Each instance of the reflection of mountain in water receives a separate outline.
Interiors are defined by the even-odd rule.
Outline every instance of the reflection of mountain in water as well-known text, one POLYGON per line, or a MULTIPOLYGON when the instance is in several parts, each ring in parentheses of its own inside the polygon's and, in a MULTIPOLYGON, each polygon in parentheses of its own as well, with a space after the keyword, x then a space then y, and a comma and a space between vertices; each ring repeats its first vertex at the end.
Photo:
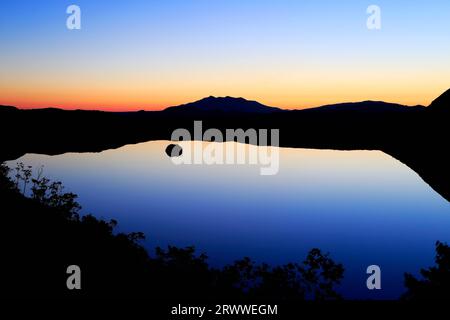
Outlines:
POLYGON ((131 112, 117 113, 93 111, 66 111, 55 109, 21 110, 11 107, 0 107, 0 114, 4 124, 0 129, 1 135, 9 139, 2 139, 2 152, 0 159, 4 160, 17 158, 26 153, 58 154, 71 151, 76 152, 99 151, 124 145, 151 140, 169 140, 173 129, 186 128, 192 130, 194 120, 203 120, 203 129, 216 128, 223 130, 227 128, 280 128, 280 145, 288 147, 323 148, 344 150, 361 149, 382 150, 409 166, 446 199, 450 201, 449 157, 446 151, 447 126, 450 112, 450 89, 437 99, 428 107, 417 106, 409 107, 391 103, 368 101, 333 105, 310 109, 288 111, 265 106, 257 102, 231 97, 221 98, 209 97, 190 104, 169 108, 161 112, 131 112))

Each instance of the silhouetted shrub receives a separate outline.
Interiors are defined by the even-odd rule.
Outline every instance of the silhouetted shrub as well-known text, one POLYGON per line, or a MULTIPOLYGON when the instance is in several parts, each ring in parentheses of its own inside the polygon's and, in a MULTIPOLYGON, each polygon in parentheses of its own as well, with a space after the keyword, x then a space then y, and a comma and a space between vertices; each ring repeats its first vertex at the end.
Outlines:
POLYGON ((412 300, 419 299, 427 299, 431 300, 442 299, 450 299, 450 248, 446 243, 436 242, 436 256, 435 261, 436 265, 427 269, 421 269, 420 273, 423 279, 418 279, 410 274, 405 274, 405 285, 408 291, 404 294, 403 298, 412 300))

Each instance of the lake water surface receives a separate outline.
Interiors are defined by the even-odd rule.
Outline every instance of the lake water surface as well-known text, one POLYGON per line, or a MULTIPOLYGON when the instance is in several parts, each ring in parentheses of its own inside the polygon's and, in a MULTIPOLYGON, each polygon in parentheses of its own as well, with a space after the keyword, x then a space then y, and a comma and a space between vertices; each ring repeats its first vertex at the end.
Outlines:
MULTIPOLYGON (((302 261, 310 249, 317 248, 330 253, 333 259, 344 264, 346 276, 340 290, 348 298, 396 299, 403 291, 403 272, 417 274, 420 268, 434 264, 434 245, 437 240, 450 242, 450 205, 412 170, 393 158, 379 151, 340 151, 279 148, 280 166, 278 175, 260 176, 260 167, 253 165, 174 165, 164 151, 169 141, 154 141, 96 153, 71 153, 55 156, 28 154, 17 160, 36 167, 44 165, 45 176, 62 181, 67 190, 78 194, 84 213, 90 213, 101 218, 119 220, 118 231, 143 231, 147 237, 145 244, 150 251, 156 246, 195 246, 199 252, 206 252, 212 265, 221 266, 248 255, 256 261, 277 264, 302 261), (366 289, 366 268, 372 264, 380 265, 382 273, 382 290, 374 292, 366 289)), ((7 164, 14 167, 16 160, 7 164)))

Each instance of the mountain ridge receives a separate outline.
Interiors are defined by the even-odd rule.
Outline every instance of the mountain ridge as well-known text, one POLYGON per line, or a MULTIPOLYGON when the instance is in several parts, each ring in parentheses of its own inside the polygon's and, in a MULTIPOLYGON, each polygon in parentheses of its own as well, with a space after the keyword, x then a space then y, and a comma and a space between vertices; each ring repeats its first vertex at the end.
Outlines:
MULTIPOLYGON (((362 101, 337 103, 302 109, 285 109, 277 107, 265 105, 257 101, 252 100, 248 100, 242 97, 233 97, 229 96, 221 97, 209 96, 196 101, 169 107, 159 111, 144 111, 146 110, 117 112, 118 113, 126 113, 159 112, 185 115, 190 114, 194 115, 211 114, 265 114, 285 112, 301 112, 305 113, 316 112, 363 112, 372 113, 396 111, 405 111, 430 109, 435 110, 450 110, 450 89, 449 89, 433 101, 428 107, 421 105, 408 106, 397 103, 385 102, 386 101, 366 100, 362 101)), ((21 109, 14 106, 6 105, 0 105, 0 111, 38 110, 55 111, 66 111, 65 109, 52 107, 50 108, 28 109, 21 109)), ((70 111, 101 111, 99 110, 82 110, 79 109, 70 111)))
POLYGON ((396 103, 392 103, 381 101, 368 100, 357 102, 348 102, 331 104, 304 109, 284 109, 276 107, 270 107, 255 101, 243 99, 242 97, 236 98, 228 96, 224 97, 218 97, 210 96, 193 102, 167 108, 162 111, 167 112, 187 114, 196 114, 231 113, 263 113, 288 112, 290 111, 307 113, 312 112, 366 112, 370 113, 377 112, 398 112, 416 110, 423 110, 427 108, 422 105, 409 106, 396 103))
POLYGON ((286 110, 275 107, 267 106, 256 101, 245 99, 241 97, 236 98, 228 96, 222 97, 210 96, 193 102, 166 108, 162 112, 191 113, 266 113, 281 112, 286 110))
POLYGON ((446 91, 437 98, 430 104, 429 108, 434 111, 443 111, 450 112, 450 89, 449 89, 446 91))
POLYGON ((343 112, 380 112, 399 111, 422 110, 426 109, 426 107, 422 105, 409 106, 396 103, 392 103, 383 101, 365 100, 366 101, 354 102, 348 102, 332 104, 325 105, 306 109, 299 110, 297 111, 316 112, 320 111, 343 112))

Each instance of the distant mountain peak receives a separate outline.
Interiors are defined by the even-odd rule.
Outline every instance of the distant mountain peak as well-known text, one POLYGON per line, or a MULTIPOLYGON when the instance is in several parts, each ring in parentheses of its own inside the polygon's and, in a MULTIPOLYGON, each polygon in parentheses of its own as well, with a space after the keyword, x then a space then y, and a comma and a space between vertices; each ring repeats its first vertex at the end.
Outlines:
POLYGON ((16 107, 12 106, 0 105, 0 111, 18 111, 18 109, 16 107))
POLYGON ((209 114, 218 113, 222 114, 241 113, 269 113, 281 111, 281 109, 264 105, 256 101, 247 100, 241 97, 233 97, 229 96, 221 97, 210 96, 194 102, 168 108, 163 111, 168 112, 179 112, 187 114, 209 114))
POLYGON ((446 91, 432 102, 429 108, 433 110, 445 110, 450 111, 450 89, 449 89, 446 91))
POLYGON ((308 109, 300 110, 306 112, 361 112, 368 113, 391 112, 401 112, 422 109, 425 107, 420 105, 414 106, 407 106, 395 103, 391 103, 382 101, 367 100, 359 102, 350 102, 334 104, 326 105, 318 107, 308 109))

